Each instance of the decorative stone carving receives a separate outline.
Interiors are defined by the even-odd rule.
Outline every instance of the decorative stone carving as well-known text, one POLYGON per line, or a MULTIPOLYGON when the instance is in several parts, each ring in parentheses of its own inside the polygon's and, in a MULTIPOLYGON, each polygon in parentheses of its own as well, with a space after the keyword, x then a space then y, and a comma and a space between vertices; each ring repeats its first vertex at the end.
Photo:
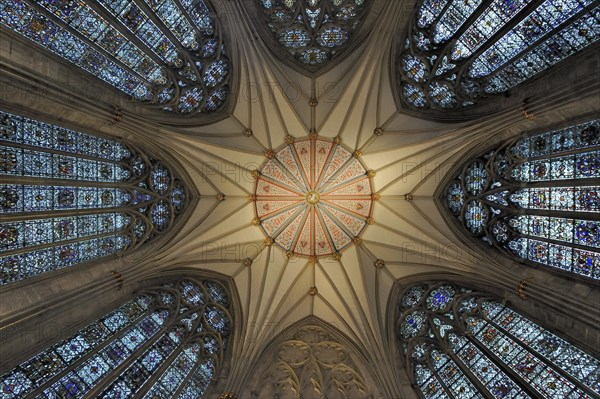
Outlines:
POLYGON ((317 325, 307 325, 298 329, 296 333, 288 340, 280 344, 274 352, 270 367, 266 370, 256 382, 252 394, 253 398, 327 399, 334 398, 345 399, 349 398, 364 399, 373 397, 368 388, 364 379, 351 358, 349 349, 335 340, 327 330, 317 325))

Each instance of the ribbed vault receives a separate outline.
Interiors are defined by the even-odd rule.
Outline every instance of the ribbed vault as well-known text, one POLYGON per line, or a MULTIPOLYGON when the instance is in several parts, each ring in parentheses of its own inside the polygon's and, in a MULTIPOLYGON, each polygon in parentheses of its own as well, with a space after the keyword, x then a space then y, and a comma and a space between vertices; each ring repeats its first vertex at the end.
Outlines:
MULTIPOLYGON (((254 27, 239 2, 233 3, 224 17, 230 43, 245 43, 233 51, 234 68, 239 81, 236 106, 229 117, 208 126, 180 128, 154 124, 127 114, 115 129, 85 109, 68 111, 69 107, 44 98, 23 96, 2 100, 13 104, 54 112, 67 118, 85 120, 111 133, 119 129, 131 131, 134 126, 143 131, 139 136, 175 156, 201 196, 196 208, 176 237, 156 255, 148 256, 138 265, 127 265, 132 281, 163 270, 186 267, 223 275, 233 280, 240 302, 236 318, 240 324, 232 349, 234 359, 221 386, 231 391, 241 390, 244 382, 252 373, 253 361, 267 348, 273 337, 303 318, 312 316, 327 321, 357 345, 379 379, 383 397, 398 397, 401 390, 390 345, 388 300, 396 281, 430 273, 463 275, 485 273, 485 267, 498 267, 501 263, 490 258, 482 251, 470 249, 445 222, 436 202, 436 191, 457 162, 475 146, 515 135, 522 130, 593 110, 593 96, 558 100, 559 89, 553 98, 537 99, 530 110, 538 117, 534 121, 524 118, 518 104, 501 113, 462 124, 439 123, 398 112, 393 87, 395 80, 392 70, 391 50, 395 45, 395 33, 403 20, 403 2, 388 1, 370 35, 341 62, 318 77, 306 77, 275 58, 260 40, 248 40, 254 27), (328 141, 340 136, 342 143, 375 172, 372 178, 373 189, 378 195, 371 215, 374 223, 367 225, 360 238, 347 247, 339 258, 323 257, 316 259, 286 256, 285 251, 270 243, 261 228, 252 224, 255 214, 253 171, 260 167, 267 152, 283 145, 288 137, 304 137, 312 133, 328 141)), ((498 274, 498 284, 510 285, 521 277, 513 266, 498 274)))

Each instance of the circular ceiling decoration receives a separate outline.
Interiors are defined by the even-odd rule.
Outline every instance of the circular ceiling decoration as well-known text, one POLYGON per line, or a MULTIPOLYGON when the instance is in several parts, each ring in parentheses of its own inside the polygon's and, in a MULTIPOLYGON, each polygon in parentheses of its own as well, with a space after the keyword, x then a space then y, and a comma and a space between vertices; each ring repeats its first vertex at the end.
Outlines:
POLYGON ((373 197, 372 184, 371 180, 374 172, 368 170, 359 158, 360 151, 351 152, 336 139, 330 141, 318 138, 314 135, 300 140, 295 140, 289 135, 286 144, 276 151, 268 151, 266 160, 256 175, 255 204, 256 217, 255 221, 274 242, 289 254, 313 257, 337 254, 355 240, 363 231, 366 225, 373 222, 371 217, 373 197))

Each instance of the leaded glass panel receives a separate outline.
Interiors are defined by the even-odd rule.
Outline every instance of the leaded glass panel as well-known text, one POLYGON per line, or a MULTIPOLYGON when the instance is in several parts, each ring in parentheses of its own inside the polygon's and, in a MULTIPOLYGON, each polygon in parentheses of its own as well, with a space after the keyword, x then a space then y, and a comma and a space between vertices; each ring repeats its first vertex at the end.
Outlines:
POLYGON ((39 398, 43 399, 64 397, 71 398, 130 398, 134 396, 173 398, 201 397, 218 370, 230 332, 216 328, 209 320, 209 308, 218 307, 227 324, 232 324, 229 308, 213 300, 207 286, 220 297, 228 301, 228 291, 217 281, 200 281, 186 279, 147 290, 109 314, 35 356, 0 377, 0 393, 3 399, 39 398), (201 299, 193 304, 184 299, 189 291, 195 291, 201 299), (164 294, 173 298, 169 304, 164 301, 164 294))
POLYGON ((446 283, 438 283, 408 287, 399 302, 398 336, 403 346, 410 376, 424 398, 454 398, 458 399, 491 397, 502 398, 592 398, 600 395, 600 361, 540 326, 504 304, 483 294, 446 283), (415 315, 419 318, 419 327, 407 330, 407 326, 414 325, 415 315), (436 299, 442 299, 441 306, 433 305, 436 299), (421 293, 415 302, 415 292, 421 293))
POLYGON ((505 92, 597 42, 600 37, 599 8, 597 0, 543 0, 443 1, 421 0, 413 13, 412 20, 403 38, 398 62, 402 101, 410 109, 421 110, 425 109, 452 110, 473 106, 484 97, 505 92))
POLYGON ((126 253, 166 230, 185 206, 185 189, 167 166, 135 147, 118 141, 68 129, 5 112, 0 111, 0 175, 3 179, 0 189, 0 284, 5 285, 44 273, 115 254, 126 253))
POLYGON ((351 37, 359 25, 369 5, 370 0, 257 0, 258 6, 262 11, 267 25, 277 42, 303 66, 316 67, 323 65, 346 47, 351 37))
POLYGON ((502 145, 469 163, 461 174, 449 185, 447 193, 447 207, 464 225, 470 233, 521 261, 562 270, 578 276, 596 280, 600 280, 600 196, 600 121, 594 120, 565 128, 525 135, 502 145))
POLYGON ((115 1, 101 0, 74 1, 70 0, 44 0, 40 1, 16 0, 0 2, 0 25, 24 36, 118 89, 137 100, 155 108, 181 114, 210 113, 220 108, 225 101, 228 89, 227 83, 230 66, 214 15, 203 0, 193 2, 180 0, 138 1, 124 0, 115 1))

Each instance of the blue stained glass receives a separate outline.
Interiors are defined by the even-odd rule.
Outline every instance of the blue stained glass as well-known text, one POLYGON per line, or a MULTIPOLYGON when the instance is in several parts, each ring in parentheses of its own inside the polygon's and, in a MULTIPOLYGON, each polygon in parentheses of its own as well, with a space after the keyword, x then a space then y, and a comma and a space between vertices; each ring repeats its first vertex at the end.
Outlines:
POLYGON ((337 0, 305 1, 276 0, 266 2, 259 0, 260 6, 264 13, 264 21, 273 33, 277 41, 293 56, 304 65, 316 66, 324 64, 338 51, 348 43, 353 33, 357 28, 363 15, 367 8, 367 2, 360 0, 341 1, 337 0))
POLYGON ((319 49, 307 49, 309 50, 301 51, 299 59, 304 63, 310 65, 318 65, 323 63, 329 58, 327 53, 319 49))
POLYGON ((299 29, 293 29, 280 33, 279 38, 279 42, 287 47, 295 49, 300 48, 306 47, 309 43, 310 39, 308 31, 299 29))
POLYGON ((545 40, 537 47, 529 51, 499 71, 485 88, 486 92, 493 93, 501 92, 519 84, 529 78, 561 61, 567 57, 597 41, 600 37, 597 20, 600 16, 600 8, 596 7, 590 13, 578 19, 570 25, 545 40))
MULTIPOLYGON (((155 383, 159 390, 152 388, 150 392, 160 392, 170 398, 181 384, 189 378, 184 389, 194 389, 197 395, 205 391, 215 372, 215 359, 221 357, 226 336, 219 333, 198 338, 194 331, 187 332, 179 326, 183 316, 176 316, 176 311, 192 313, 204 325, 208 319, 201 318, 202 312, 211 313, 204 308, 205 302, 194 305, 173 302, 168 309, 154 310, 153 305, 162 294, 171 295, 164 288, 187 287, 195 292, 204 291, 203 284, 209 283, 214 287, 222 287, 214 281, 206 281, 201 284, 187 279, 174 285, 168 284, 162 287, 156 287, 126 303, 111 313, 37 355, 0 377, 0 386, 2 397, 17 398, 28 396, 44 398, 73 397, 84 397, 95 387, 103 398, 132 398, 154 373, 162 370, 155 383), (107 378, 114 369, 123 364, 123 370, 119 375, 107 378), (207 338, 211 339, 210 350, 206 351, 202 349, 207 338)), ((223 314, 228 320, 230 316, 223 314)))
POLYGON ((488 222, 488 212, 481 201, 473 201, 467 205, 465 216, 465 222, 466 226, 470 229, 473 234, 479 234, 483 232, 484 225, 488 222))
POLYGON ((333 27, 324 29, 317 37, 317 41, 320 45, 324 47, 331 48, 337 47, 342 45, 349 39, 348 33, 344 30, 338 27, 333 27))
POLYGON ((443 108, 450 109, 454 108, 457 104, 457 100, 452 90, 448 84, 438 83, 440 82, 435 82, 429 85, 429 98, 436 104, 443 108))
MULTIPOLYGON (((225 57, 224 47, 215 35, 215 22, 204 2, 183 1, 184 13, 176 0, 147 1, 155 16, 150 16, 134 2, 99 0, 102 9, 96 10, 85 2, 57 2, 50 0, 42 0, 36 8, 22 1, 0 3, 1 14, 0 23, 37 43, 138 100, 153 103, 158 102, 172 104, 162 109, 184 112, 211 112, 220 107, 222 103, 199 103, 190 108, 180 104, 187 102, 184 98, 175 98, 175 87, 179 86, 182 95, 187 84, 178 80, 180 76, 196 81, 196 76, 212 76, 215 71, 202 70, 204 64, 195 59, 204 59, 221 64, 219 79, 209 83, 223 91, 223 102, 226 94, 224 88, 230 64, 225 57), (166 91, 173 93, 170 97, 156 95, 166 91), (108 22, 114 18, 118 23, 108 22)), ((205 88, 198 81, 192 88, 199 94, 205 88)))
MULTIPOLYGON (((546 330, 485 293, 474 293, 468 289, 456 287, 449 283, 423 283, 408 287, 407 292, 427 290, 430 294, 411 302, 410 308, 398 317, 398 336, 414 371, 414 384, 426 398, 444 397, 445 393, 454 398, 488 397, 505 398, 529 398, 529 392, 545 398, 592 398, 585 386, 596 394, 600 393, 600 361, 546 330), (406 330, 407 318, 416 314, 423 320, 430 320, 440 334, 432 334, 430 329, 406 330), (432 301, 442 291, 461 292, 460 296, 450 298, 443 306, 448 309, 440 316, 437 306, 432 307, 432 301), (477 379, 481 385, 474 385, 477 379)), ((399 301, 402 305, 406 302, 404 297, 399 301)))
POLYGON ((402 68, 406 73, 408 77, 417 82, 424 82, 428 76, 428 72, 425 63, 417 58, 411 55, 405 55, 402 60, 402 68))
POLYGON ((413 312, 405 318, 401 325, 401 333, 404 338, 412 337, 416 335, 423 329, 425 321, 425 312, 413 312))
POLYGON ((485 233, 482 238, 489 243, 499 244, 510 252, 526 260, 597 280, 600 272, 597 268, 597 253, 593 251, 600 246, 600 236, 594 214, 600 212, 600 199, 597 186, 590 185, 600 176, 599 167, 600 124, 596 119, 563 128, 527 135, 470 163, 466 170, 448 186, 447 198, 449 210, 462 221, 471 232, 478 235, 485 233), (569 217, 564 212, 581 212, 590 214, 589 219, 569 217), (493 223, 485 229, 489 219, 489 210, 495 219, 493 223), (467 189, 465 193, 461 190, 463 180, 467 189))
POLYGON ((428 399, 437 399, 446 398, 450 399, 450 396, 445 392, 440 383, 429 369, 420 365, 418 365, 415 370, 416 379, 422 393, 428 399))
POLYGON ((64 30, 41 14, 37 12, 25 2, 16 1, 14 2, 1 2, 0 7, 0 23, 42 45, 62 57, 76 64, 89 72, 94 74, 128 94, 140 99, 151 99, 151 94, 149 83, 120 66, 96 50, 90 47, 81 40, 69 32, 64 30))
POLYGON ((461 2, 452 2, 435 26, 433 39, 435 43, 439 43, 447 41, 469 17, 477 7, 481 4, 481 0, 473 0, 475 1, 461 2))
POLYGON ((153 167, 130 148, 113 140, 70 130, 0 111, 0 125, 5 133, 0 138, 0 172, 7 184, 0 185, 0 213, 14 215, 17 220, 0 224, 0 284, 6 284, 94 259, 125 252, 134 241, 149 239, 148 230, 164 231, 185 205, 185 189, 164 165, 155 162, 153 167), (154 192, 149 190, 144 171, 152 168, 151 180, 154 192), (158 224, 147 226, 144 217, 152 217, 158 224), (31 184, 18 184, 25 176, 32 179, 31 184), (45 214, 38 216, 42 212, 52 212, 52 218, 45 214), (114 208, 128 208, 114 213, 114 208), (107 188, 107 183, 115 186, 107 188))
POLYGON ((424 91, 420 88, 406 83, 403 87, 403 93, 406 100, 412 105, 419 108, 424 108, 427 104, 427 102, 424 91))
POLYGON ((449 286, 444 286, 439 288, 432 291, 427 299, 427 304, 429 309, 433 311, 441 310, 446 308, 448 304, 452 301, 454 294, 454 290, 449 286))
POLYGON ((490 5, 461 36, 456 43, 452 56, 453 59, 463 58, 468 57, 491 37, 495 33, 501 28, 529 3, 527 0, 495 0, 490 5))
POLYGON ((528 398, 530 397, 480 350, 471 342, 465 338, 451 333, 449 337, 452 350, 467 367, 474 373, 476 377, 486 388, 496 398, 510 397, 528 398))
POLYGON ((447 4, 447 0, 425 0, 422 5, 419 9, 418 22, 418 26, 422 28, 430 25, 440 14, 443 9, 447 4))
POLYGON ((447 110, 475 105, 480 99, 507 91, 595 43, 600 37, 598 23, 600 8, 591 8, 594 4, 592 0, 546 0, 535 3, 528 0, 494 0, 484 4, 480 0, 468 1, 421 0, 412 24, 401 41, 398 65, 400 70, 402 97, 409 108, 427 108, 447 110), (413 97, 417 89, 405 90, 408 82, 414 82, 418 89, 429 92, 429 96, 418 104, 413 97), (420 59, 423 64, 417 67, 410 57, 420 59), (505 30, 508 25, 514 26, 505 30))
POLYGON ((458 214, 461 210, 464 203, 465 198, 465 194, 459 182, 454 182, 451 186, 448 191, 448 195, 447 197, 449 206, 453 213, 458 214))
POLYGON ((495 43, 474 61, 472 66, 469 72, 470 76, 484 76, 496 70, 503 64, 521 51, 525 50, 528 44, 540 38, 552 30, 552 28, 562 23, 582 9, 582 6, 586 6, 592 2, 588 0, 580 2, 574 1, 558 1, 546 0, 539 8, 524 19, 513 29, 495 43), (560 12, 555 11, 560 8, 560 12))

